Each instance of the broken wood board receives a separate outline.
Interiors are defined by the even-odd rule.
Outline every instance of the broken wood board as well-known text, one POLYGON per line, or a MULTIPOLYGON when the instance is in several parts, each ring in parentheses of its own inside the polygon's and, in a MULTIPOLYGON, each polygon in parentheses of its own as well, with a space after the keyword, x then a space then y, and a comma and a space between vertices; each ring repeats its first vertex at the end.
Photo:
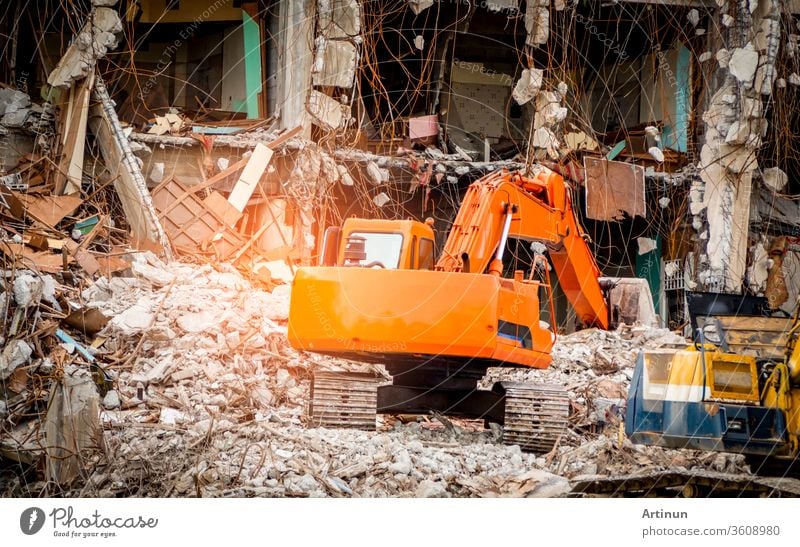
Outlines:
POLYGON ((240 212, 243 211, 256 188, 262 175, 267 168, 272 158, 273 154, 272 149, 260 142, 254 150, 239 178, 228 198, 228 202, 240 212))
POLYGON ((83 202, 80 197, 71 195, 39 195, 15 193, 15 196, 24 207, 23 217, 26 213, 31 218, 44 224, 49 227, 54 227, 65 217, 74 213, 83 202))
POLYGON ((225 221, 212 210, 207 207, 199 196, 174 179, 169 179, 153 190, 153 199, 154 205, 175 249, 189 254, 204 252, 210 249, 214 251, 219 259, 224 260, 245 244, 244 240, 229 229, 225 221))
POLYGON ((610 161, 603 158, 585 156, 584 160, 586 199, 586 211, 587 217, 597 220, 610 221, 623 219, 626 212, 630 217, 646 217, 646 211, 644 179, 644 168, 623 162, 610 161))
MULTIPOLYGON (((0 252, 10 259, 14 261, 17 268, 25 268, 48 273, 57 273, 63 270, 63 258, 61 254, 54 254, 46 252, 38 252, 31 249, 22 244, 0 241, 0 252)), ((69 262, 73 258, 68 258, 69 262)))
POLYGON ((94 81, 94 72, 90 72, 88 76, 78 84, 72 83, 64 115, 61 119, 62 144, 60 152, 60 158, 56 174, 54 191, 55 195, 68 194, 76 194, 80 192, 83 174, 83 167, 90 96, 94 81))
POLYGON ((242 216, 242 212, 238 210, 221 194, 216 191, 212 191, 203 201, 204 205, 222 219, 225 224, 231 227, 235 226, 238 221, 242 216))
POLYGON ((132 266, 130 262, 121 256, 95 255, 95 258, 100 266, 99 273, 104 276, 110 277, 112 273, 123 271, 128 269, 132 266))
POLYGON ((63 244, 66 249, 79 264, 81 267, 88 275, 92 276, 100 270, 100 265, 99 263, 92 254, 85 250, 85 248, 70 239, 65 239, 63 244))

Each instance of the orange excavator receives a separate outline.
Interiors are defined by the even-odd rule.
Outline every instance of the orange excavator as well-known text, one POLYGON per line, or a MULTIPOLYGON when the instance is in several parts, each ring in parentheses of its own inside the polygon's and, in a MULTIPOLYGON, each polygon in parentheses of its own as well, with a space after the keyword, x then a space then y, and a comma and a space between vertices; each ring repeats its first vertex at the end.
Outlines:
POLYGON ((393 381, 365 374, 316 372, 311 389, 308 418, 313 426, 375 429, 376 414, 441 414, 483 419, 503 425, 503 441, 536 452, 549 452, 566 427, 569 405, 568 396, 563 387, 531 383, 498 382, 489 391, 477 387, 489 367, 548 367, 556 337, 550 265, 582 326, 608 329, 616 323, 608 295, 619 280, 603 279, 574 213, 567 187, 561 176, 542 166, 536 166, 531 177, 501 169, 476 181, 467 190, 442 252, 435 263, 433 221, 347 219, 341 228, 332 226, 325 233, 321 266, 299 268, 292 285, 288 332, 289 341, 296 349, 384 365, 393 381), (512 242, 516 260, 505 259, 512 242), (518 257, 530 248, 520 270, 518 257))

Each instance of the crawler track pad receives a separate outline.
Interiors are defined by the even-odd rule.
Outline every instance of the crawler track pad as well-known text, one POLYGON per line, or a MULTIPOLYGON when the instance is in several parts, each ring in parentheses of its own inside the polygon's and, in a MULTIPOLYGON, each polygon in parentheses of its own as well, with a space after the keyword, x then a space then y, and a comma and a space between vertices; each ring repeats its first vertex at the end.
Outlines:
POLYGON ((319 372, 314 374, 311 390, 308 416, 312 427, 345 428, 375 431, 376 425, 377 391, 379 379, 369 374, 334 372, 319 372))
POLYGON ((546 453, 552 450, 565 431, 568 423, 569 407, 569 399, 566 390, 558 386, 521 383, 509 383, 503 382, 502 386, 505 391, 505 407, 503 437, 504 444, 519 445, 522 450, 537 453, 546 453))

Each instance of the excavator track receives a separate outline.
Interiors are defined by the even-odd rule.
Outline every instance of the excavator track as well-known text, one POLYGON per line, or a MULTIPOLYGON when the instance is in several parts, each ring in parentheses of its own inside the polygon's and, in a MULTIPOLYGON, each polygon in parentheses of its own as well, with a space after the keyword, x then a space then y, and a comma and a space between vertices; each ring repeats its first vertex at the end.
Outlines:
POLYGON ((374 431, 376 427, 376 419, 378 378, 370 374, 342 372, 320 372, 313 374, 308 413, 309 422, 312 427, 344 428, 374 431))
POLYGON ((650 473, 640 473, 613 477, 601 476, 586 476, 577 478, 573 481, 572 496, 629 497, 646 497, 671 495, 685 497, 800 497, 800 480, 790 478, 766 477, 705 471, 659 471, 650 473))
POLYGON ((505 391, 505 407, 503 437, 503 444, 519 445, 522 450, 537 453, 546 453, 551 451, 564 433, 568 424, 569 400, 566 390, 559 386, 536 384, 503 382, 502 386, 505 391))

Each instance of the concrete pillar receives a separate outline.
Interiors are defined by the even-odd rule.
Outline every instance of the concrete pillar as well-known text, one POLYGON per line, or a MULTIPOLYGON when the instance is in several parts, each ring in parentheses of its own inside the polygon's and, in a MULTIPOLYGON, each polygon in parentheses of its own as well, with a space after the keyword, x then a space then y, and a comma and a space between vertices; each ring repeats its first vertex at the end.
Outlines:
POLYGON ((276 106, 279 110, 281 127, 289 129, 301 124, 303 128, 301 137, 310 138, 311 124, 306 109, 307 96, 311 88, 311 72, 313 60, 313 31, 315 19, 315 4, 309 0, 288 0, 280 3, 280 21, 278 61, 278 96, 276 106))

